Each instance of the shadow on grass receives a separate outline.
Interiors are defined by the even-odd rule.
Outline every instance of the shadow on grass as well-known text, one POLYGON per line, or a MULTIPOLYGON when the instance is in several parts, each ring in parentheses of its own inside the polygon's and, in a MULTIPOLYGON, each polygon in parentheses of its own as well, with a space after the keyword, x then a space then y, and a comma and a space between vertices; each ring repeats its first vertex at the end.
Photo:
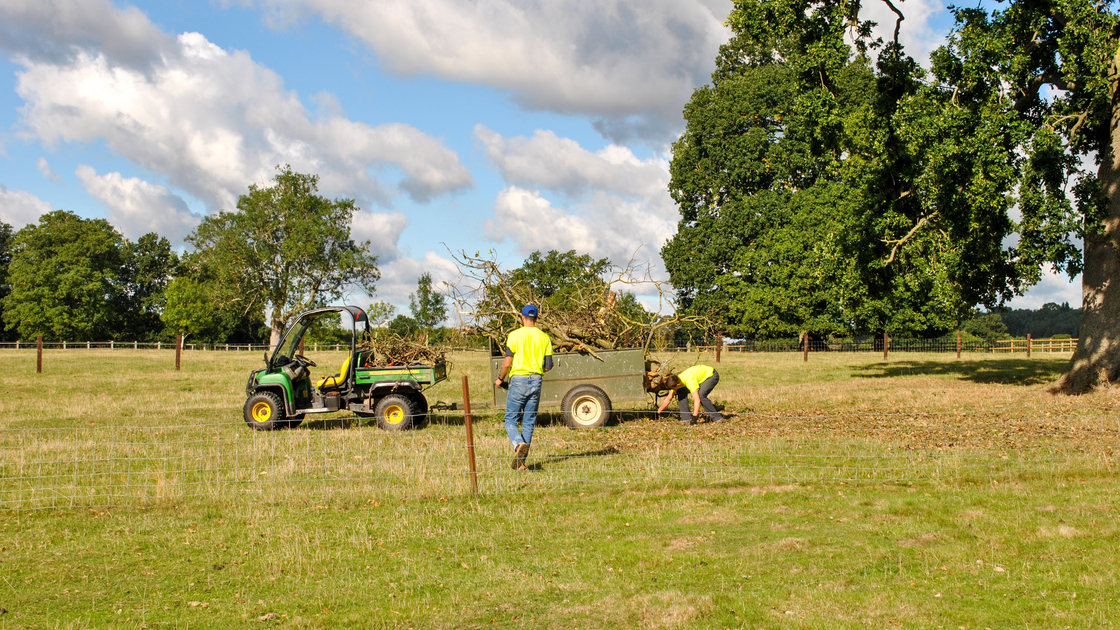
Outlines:
POLYGON ((601 449, 578 453, 572 453, 560 456, 548 457, 544 462, 533 462, 527 465, 528 470, 539 471, 544 469, 545 464, 554 465, 568 460, 598 457, 602 457, 615 455, 620 452, 618 448, 611 446, 601 449))
POLYGON ((982 384, 1008 384, 1030 386, 1045 384, 1056 380, 1068 363, 1068 359, 1051 358, 1035 359, 1006 359, 965 360, 940 362, 928 361, 892 361, 854 367, 858 378, 887 378, 905 376, 955 376, 961 379, 982 384))

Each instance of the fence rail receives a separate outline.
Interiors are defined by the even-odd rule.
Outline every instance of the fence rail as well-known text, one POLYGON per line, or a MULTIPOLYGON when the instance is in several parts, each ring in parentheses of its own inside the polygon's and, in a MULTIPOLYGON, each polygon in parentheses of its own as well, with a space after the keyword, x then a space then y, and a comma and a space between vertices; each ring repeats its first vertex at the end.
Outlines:
MULTIPOLYGON (((900 339, 890 338, 888 344, 889 352, 928 352, 933 353, 956 352, 1018 353, 1022 352, 1071 353, 1077 348, 1078 339, 1014 339, 983 341, 966 341, 959 343, 952 339, 900 339)), ((54 350, 123 349, 175 350, 175 342, 95 341, 44 342, 42 348, 54 350)), ((740 341, 720 346, 721 352, 736 353, 762 353, 802 352, 806 349, 802 340, 759 340, 755 341, 740 341)), ((883 352, 883 340, 878 338, 869 340, 833 342, 810 341, 808 351, 813 352, 883 352)), ((227 344, 183 343, 183 351, 268 351, 271 346, 267 344, 227 344)), ((689 345, 658 350, 668 352, 717 351, 716 345, 689 345)), ((347 350, 348 344, 306 344, 308 352, 347 350)), ((0 342, 0 349, 36 349, 36 341, 0 342)), ((454 348, 455 351, 487 351, 479 348, 454 348)))

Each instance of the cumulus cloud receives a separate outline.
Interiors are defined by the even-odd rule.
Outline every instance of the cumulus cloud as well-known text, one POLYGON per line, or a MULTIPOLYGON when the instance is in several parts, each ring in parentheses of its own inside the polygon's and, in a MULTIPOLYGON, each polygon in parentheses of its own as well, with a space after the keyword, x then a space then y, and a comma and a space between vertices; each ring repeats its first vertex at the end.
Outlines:
POLYGON ((641 161, 626 147, 611 145, 597 152, 588 151, 572 140, 558 137, 550 131, 537 131, 532 138, 506 138, 479 125, 475 132, 488 157, 508 184, 496 198, 493 217, 487 220, 484 227, 487 238, 499 242, 509 240, 522 255, 539 250, 574 250, 624 263, 634 258, 639 262, 652 261, 660 265, 659 249, 675 231, 679 213, 667 190, 669 179, 668 162, 659 156, 641 161), (542 191, 558 193, 567 207, 560 207, 542 191))
POLYGON ((223 50, 196 32, 172 37, 156 29, 135 9, 121 10, 98 0, 56 0, 46 3, 0 3, 0 22, 7 21, 0 42, 23 68, 18 74, 17 93, 26 103, 21 121, 26 134, 48 144, 102 140, 115 152, 146 169, 165 175, 171 185, 204 201, 211 210, 231 209, 250 183, 266 183, 277 164, 291 164, 296 170, 320 174, 323 193, 385 203, 400 191, 419 201, 471 185, 471 176, 456 154, 433 137, 405 124, 387 124, 374 127, 345 118, 324 94, 318 96, 320 116, 313 116, 276 73, 252 60, 248 52, 223 50), (96 27, 84 32, 72 16, 98 12, 96 27), (387 166, 398 182, 373 174, 387 166))
POLYGON ((359 211, 353 215, 351 230, 351 237, 356 242, 370 241, 370 251, 378 256, 381 264, 394 260, 402 255, 397 245, 401 235, 409 222, 407 217, 400 212, 386 213, 377 213, 369 211, 359 211))
POLYGON ((1083 303, 1082 294, 1082 279, 1081 274, 1072 279, 1050 267, 1043 272, 1040 282, 1029 289, 1025 295, 1016 297, 1008 303, 1009 308, 1022 309, 1038 309, 1047 303, 1069 303, 1072 308, 1081 308, 1083 303))
POLYGON ((0 221, 9 224, 16 230, 20 229, 28 224, 37 223, 41 215, 51 212, 53 209, 49 203, 26 191, 10 190, 0 183, 0 221))
POLYGON ((165 187, 152 184, 135 177, 126 178, 117 172, 100 175, 91 166, 81 165, 76 170, 76 174, 83 183, 88 193, 103 203, 109 210, 109 219, 125 237, 134 240, 146 233, 154 232, 166 237, 174 244, 179 244, 202 222, 202 217, 191 212, 183 199, 165 187))
POLYGON ((722 23, 731 7, 731 2, 684 0, 594 0, 535 2, 524 0, 373 0, 361 3, 348 0, 256 0, 272 24, 285 24, 311 13, 364 41, 388 70, 403 75, 431 74, 446 79, 487 85, 509 91, 518 104, 529 109, 589 115, 603 134, 620 141, 636 138, 662 143, 669 141, 682 129, 681 110, 694 88, 709 81, 719 47, 730 35, 722 23))
POLYGON ((43 156, 37 159, 36 165, 43 177, 53 182, 61 182, 61 176, 50 167, 49 163, 43 156))

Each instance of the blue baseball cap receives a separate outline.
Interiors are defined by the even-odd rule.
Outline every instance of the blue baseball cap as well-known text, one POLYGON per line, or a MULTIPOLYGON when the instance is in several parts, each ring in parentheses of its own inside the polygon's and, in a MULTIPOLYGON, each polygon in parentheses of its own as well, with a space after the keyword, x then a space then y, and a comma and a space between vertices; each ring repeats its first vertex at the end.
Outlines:
POLYGON ((520 315, 533 318, 537 318, 539 313, 537 306, 528 304, 523 307, 520 315))

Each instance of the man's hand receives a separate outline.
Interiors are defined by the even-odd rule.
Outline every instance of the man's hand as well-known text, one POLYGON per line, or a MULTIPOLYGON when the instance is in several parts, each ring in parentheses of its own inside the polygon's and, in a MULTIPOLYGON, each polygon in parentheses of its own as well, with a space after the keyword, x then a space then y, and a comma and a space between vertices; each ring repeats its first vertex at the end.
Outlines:
POLYGON ((501 378, 499 378, 495 380, 495 386, 500 387, 501 387, 502 383, 503 382, 501 378))

